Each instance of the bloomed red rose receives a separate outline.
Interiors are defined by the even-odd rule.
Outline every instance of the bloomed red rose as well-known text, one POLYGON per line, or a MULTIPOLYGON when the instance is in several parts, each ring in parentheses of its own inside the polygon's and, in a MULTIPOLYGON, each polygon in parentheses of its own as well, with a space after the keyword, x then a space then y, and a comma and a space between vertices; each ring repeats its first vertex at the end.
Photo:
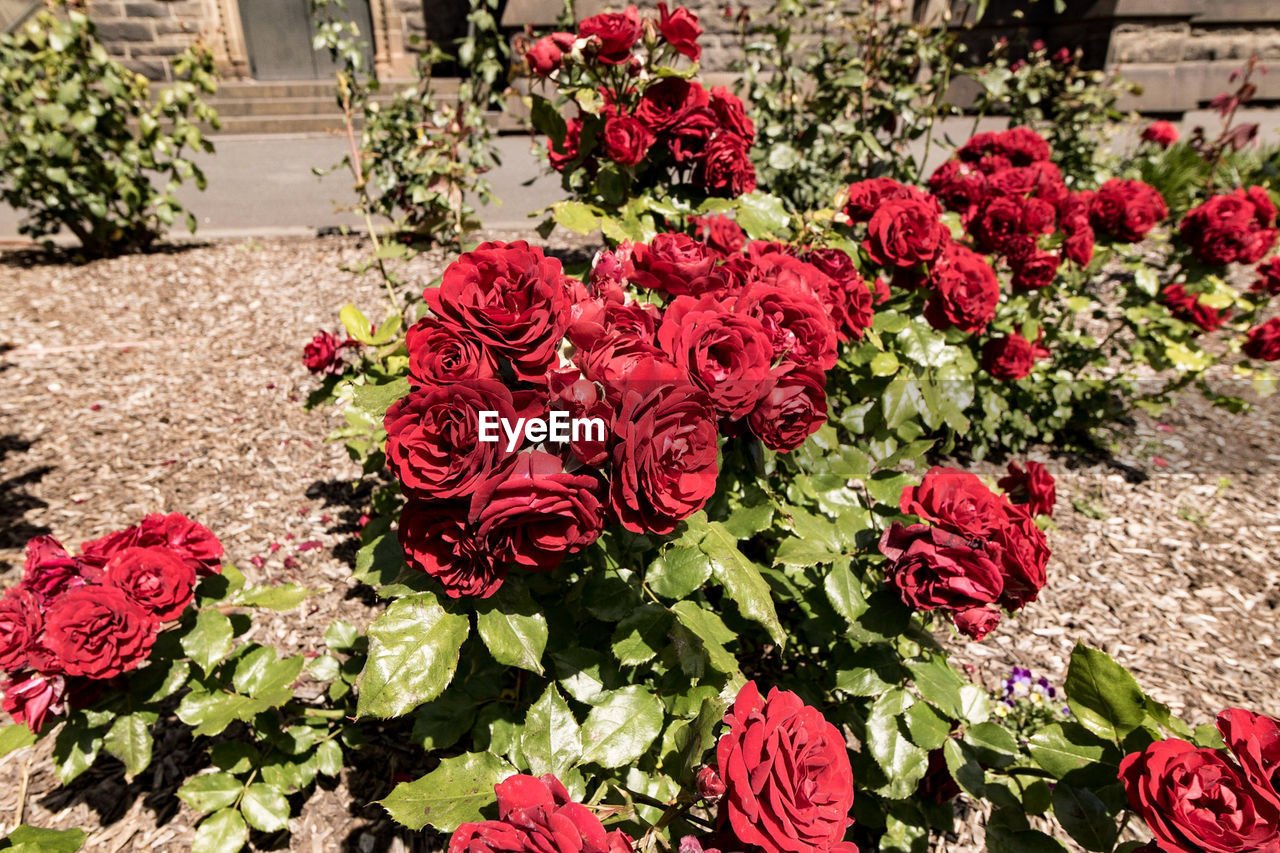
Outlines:
POLYGON ((887 267, 909 267, 933 261, 939 257, 950 242, 950 233, 941 221, 936 204, 909 198, 885 201, 879 205, 868 223, 868 235, 863 245, 874 263, 887 267))
POLYGON ((633 532, 665 534, 675 529, 677 523, 703 507, 714 493, 718 474, 718 432, 715 414, 705 393, 663 369, 661 364, 651 361, 638 363, 623 380, 617 412, 611 427, 613 438, 610 506, 624 528, 633 532))
POLYGON ((874 319, 874 308, 871 289, 856 268, 847 252, 836 248, 812 249, 804 255, 804 260, 826 276, 831 281, 825 293, 818 293, 835 325, 838 341, 861 340, 866 330, 872 326, 874 319))
POLYGON ((1280 317, 1274 317, 1263 323, 1249 330, 1246 341, 1241 350, 1251 358, 1272 362, 1280 360, 1280 317))
POLYGON ((1268 259, 1258 265, 1257 270, 1258 277, 1251 286, 1250 290, 1255 293, 1264 294, 1271 296, 1280 295, 1280 255, 1268 259))
POLYGON ((1280 721, 1270 717, 1234 707, 1221 712, 1217 718, 1217 727, 1226 746, 1239 762, 1253 790, 1270 803, 1280 807, 1280 721))
POLYGON ((43 618, 39 600, 35 594, 26 589, 12 588, 5 591, 0 601, 0 670, 15 672, 32 667, 31 654, 36 651, 43 624, 43 618))
POLYGON ((464 503, 436 503, 410 499, 402 511, 398 526, 398 538, 408 565, 435 578, 443 585, 445 593, 451 598, 472 597, 488 598, 500 588, 507 574, 506 564, 496 563, 484 546, 474 526, 468 523, 469 507, 464 503))
POLYGON ((732 132, 722 131, 716 133, 707 143, 696 181, 709 195, 727 198, 735 198, 756 189, 756 177, 754 167, 748 157, 751 141, 732 132))
POLYGON ((606 831, 597 813, 579 803, 573 802, 563 784, 551 774, 537 778, 527 775, 514 775, 495 785, 498 819, 461 824, 450 839, 447 853, 634 853, 634 841, 621 830, 606 831))
POLYGON ((706 242, 710 249, 722 258, 735 254, 741 251, 746 242, 745 232, 734 220, 725 215, 714 214, 700 217, 690 217, 689 221, 694 227, 697 238, 706 242))
POLYGON ((709 107, 720 128, 733 134, 750 144, 755 140, 755 129, 754 124, 748 115, 742 100, 722 86, 715 86, 710 91, 709 107))
POLYGON ((1033 515, 1052 515, 1056 500, 1056 485, 1053 477, 1041 463, 1029 459, 1024 466, 1015 461, 1008 462, 1006 476, 999 479, 997 484, 1015 504, 1024 504, 1033 515))
POLYGON ((780 376, 772 389, 759 400, 746 419, 752 431, 767 448, 782 452, 788 452, 798 447, 826 423, 828 414, 825 387, 826 374, 815 366, 793 365, 784 375, 780 376))
POLYGON ((737 420, 746 415, 760 398, 772 388, 775 376, 771 336, 759 319, 749 314, 735 313, 711 294, 697 298, 688 296, 678 297, 666 308, 657 336, 658 345, 677 364, 685 369, 691 382, 705 391, 719 414, 730 420, 737 420))
POLYGON ((917 189, 900 183, 890 178, 881 177, 868 179, 851 184, 847 191, 845 212, 854 223, 868 222, 882 203, 893 200, 909 200, 926 201, 927 197, 917 189))
POLYGON ((996 134, 993 143, 994 151, 1010 159, 1014 166, 1026 166, 1037 162, 1048 161, 1051 157, 1051 150, 1048 142, 1031 128, 1018 126, 996 134))
POLYGON ((499 419, 514 422, 515 409, 511 393, 504 384, 496 380, 476 379, 445 385, 415 389, 388 409, 383 422, 387 432, 386 454, 389 464, 407 494, 426 500, 445 500, 469 497, 481 481, 485 479, 507 459, 506 442, 501 435, 496 442, 480 442, 480 412, 496 412, 499 419))
POLYGON ((1050 553, 1045 534, 1035 523, 1027 508, 1006 503, 1003 508, 1006 522, 996 530, 988 549, 998 555, 1003 575, 1003 588, 1000 603, 1009 610, 1016 610, 1036 600, 1047 579, 1047 566, 1050 553))
POLYGON ((701 48, 697 43, 702 31, 698 21, 698 16, 683 6, 678 7, 673 11, 669 11, 666 2, 658 2, 659 17, 658 30, 662 37, 679 53, 696 62, 701 58, 701 48))
POLYGON ((1013 272, 1011 283, 1015 290, 1040 290, 1052 285, 1062 259, 1057 253, 1037 249, 1028 256, 1016 259, 1010 258, 1010 262, 1013 272))
POLYGON ((1231 194, 1215 196, 1187 213, 1180 226, 1179 235, 1197 258, 1206 264, 1221 265, 1232 263, 1255 263, 1276 245, 1278 231, 1275 227, 1276 209, 1265 190, 1254 187, 1247 189, 1237 189, 1231 194))
POLYGON ((945 329, 954 326, 968 332, 982 332, 994 317, 1000 294, 998 280, 994 271, 983 256, 953 243, 933 269, 928 280, 933 292, 925 308, 925 317, 935 329, 945 329))
POLYGON ((224 549, 215 535, 206 527, 179 513, 162 514, 154 513, 148 515, 137 525, 82 544, 80 561, 82 573, 86 573, 90 580, 97 581, 101 571, 117 553, 128 547, 164 547, 174 552, 200 575, 220 573, 224 549))
POLYGON ((963 536, 983 538, 1005 523, 1004 502, 995 494, 974 474, 954 468, 934 466, 924 476, 919 486, 904 488, 900 501, 900 510, 906 514, 911 514, 963 536))
POLYGON ((1180 135, 1175 125, 1167 121, 1159 120, 1153 122, 1144 129, 1141 135, 1142 140, 1152 142, 1163 148, 1167 148, 1178 141, 1180 135))
POLYGON ((676 128, 692 111, 707 108, 710 102, 708 94, 699 82, 676 77, 667 77, 656 82, 646 88, 636 109, 635 117, 654 132, 663 132, 676 128))
POLYGON ((853 821, 850 812, 854 797, 853 775, 844 735, 816 709, 803 703, 796 694, 775 688, 763 699, 754 681, 749 681, 741 690, 724 718, 728 728, 716 745, 716 761, 726 792, 720 803, 720 820, 728 825, 737 841, 769 853, 856 853, 855 845, 842 841, 853 821))
POLYGON ((599 495, 601 484, 594 476, 566 473, 559 457, 536 450, 519 453, 512 462, 479 484, 472 498, 469 518, 485 548, 497 560, 536 570, 553 570, 565 557, 593 544, 602 531, 604 520, 599 495))
POLYGON ((704 293, 715 285, 709 276, 715 265, 716 257, 707 244, 681 233, 663 233, 655 236, 649 244, 637 243, 632 249, 630 280, 639 287, 664 291, 673 296, 704 293))
POLYGON ((629 6, 621 13, 603 13, 587 18, 580 23, 578 33, 581 38, 590 39, 595 48, 595 56, 600 62, 613 65, 623 64, 630 59, 632 49, 639 40, 642 33, 642 25, 639 13, 635 6, 629 6))
POLYGON ((1050 352, 1037 342, 1033 343, 1016 332, 1006 336, 993 338, 984 345, 982 353, 982 367, 994 378, 1005 381, 1022 379, 1031 373, 1037 359, 1047 357, 1050 352))
POLYGON ((66 709, 67 680, 62 674, 41 674, 37 673, 8 679, 2 686, 3 697, 0 705, 11 717, 15 724, 24 725, 33 732, 40 732, 49 716, 63 713, 66 709))
POLYGON ((50 606, 45 617, 44 642, 65 674, 98 679, 108 679, 135 668, 147 658, 155 639, 157 624, 154 618, 119 589, 109 586, 93 586, 69 591, 50 606))
POLYGON ((83 585, 86 581, 82 575, 82 563, 68 553, 62 545, 51 536, 37 536, 27 542, 22 583, 22 587, 34 593, 41 603, 47 604, 68 589, 83 585))
POLYGON ((432 312, 444 323, 472 336, 494 353, 510 360, 517 374, 523 377, 539 377, 553 360, 570 321, 570 290, 559 260, 545 257, 541 249, 522 241, 509 243, 489 242, 461 256, 446 269, 440 286, 425 289, 424 297, 432 312))
POLYGON ((548 159, 550 165, 557 171, 562 171, 579 156, 581 145, 581 133, 584 125, 580 118, 571 118, 566 121, 566 132, 564 137, 558 145, 549 137, 546 142, 548 159))
POLYGON ((322 330, 317 332, 314 338, 304 347, 303 364, 311 372, 317 374, 337 374, 343 371, 344 365, 340 357, 341 349, 347 344, 331 333, 322 330))
POLYGON ((642 163, 656 139, 655 134, 638 119, 629 115, 612 115, 607 118, 601 139, 604 152, 613 161, 624 166, 635 166, 642 163))
POLYGON ((165 621, 178 617, 192 600, 196 576, 195 569, 166 547, 127 547, 116 554, 106 566, 104 580, 106 585, 120 589, 135 603, 151 614, 156 620, 165 621))
POLYGON ((1142 181, 1134 180, 1111 179, 1104 183, 1093 196, 1090 208, 1090 217, 1094 228, 1129 243, 1139 243, 1154 227, 1169 214, 1163 198, 1157 190, 1142 181))
POLYGON ((1215 331, 1226 323, 1231 313, 1230 308, 1218 309, 1204 303, 1196 293, 1189 292, 1182 284, 1176 282, 1166 285, 1161 291, 1160 298, 1174 316, 1192 323, 1207 332, 1215 331))
POLYGON ((454 325, 444 323, 434 317, 423 317, 406 332, 406 346, 409 357, 409 370, 411 378, 424 385, 438 385, 470 379, 493 378, 498 374, 497 366, 487 349, 463 330, 454 325))
POLYGON ((929 189, 942 203, 947 209, 961 214, 962 222, 967 225, 977 213, 987 194, 987 180, 983 173, 979 171, 970 164, 957 160, 949 160, 942 164, 929 179, 929 189))
POLYGON ((886 576, 906 604, 916 610, 928 611, 936 609, 952 612, 993 604, 999 600, 1004 587, 1004 576, 999 561, 981 541, 934 526, 921 524, 905 526, 896 521, 882 536, 878 549, 889 561, 886 576))
POLYGON ((785 361, 796 364, 817 366, 822 370, 830 370, 837 361, 837 338, 833 322, 817 296, 807 291, 781 287, 767 282, 750 282, 732 301, 732 311, 757 318, 771 339, 773 362, 785 361))

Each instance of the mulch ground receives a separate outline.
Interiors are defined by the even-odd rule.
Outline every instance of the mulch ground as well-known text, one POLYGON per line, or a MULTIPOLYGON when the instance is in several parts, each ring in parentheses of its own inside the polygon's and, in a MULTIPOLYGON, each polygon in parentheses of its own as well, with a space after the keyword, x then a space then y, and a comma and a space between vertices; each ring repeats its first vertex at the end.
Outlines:
MULTIPOLYGON (((339 269, 360 263, 368 250, 352 237, 302 241, 275 240, 193 246, 79 266, 13 253, 0 260, 0 562, 5 587, 17 581, 26 539, 47 532, 71 545, 132 523, 148 512, 183 511, 217 531, 233 561, 255 582, 296 581, 321 591, 296 612, 269 617, 253 637, 292 650, 319 650, 324 627, 337 616, 363 625, 372 613, 348 577, 360 505, 356 469, 343 448, 322 439, 340 420, 333 411, 303 412, 302 402, 316 382, 300 365, 300 347, 319 328, 333 328, 339 307, 349 300, 378 317, 385 306, 378 281, 339 269)), ((1280 597, 1280 407, 1273 397, 1249 415, 1232 416, 1191 397, 1157 420, 1143 415, 1120 429, 1113 452, 1096 458, 1036 453, 1059 480, 1050 581, 1040 599, 980 644, 950 641, 958 658, 992 689, 1015 664, 1061 683, 1072 647, 1077 640, 1106 649, 1133 670, 1143 685, 1195 725, 1232 704, 1280 714, 1280 648, 1275 633, 1280 597)), ((17 808, 33 825, 90 829, 89 850, 180 850, 189 848, 194 815, 170 796, 199 752, 180 731, 162 731, 153 770, 127 785, 116 762, 104 758, 75 785, 59 790, 48 766, 47 743, 0 759, 0 822, 11 827, 17 808)), ((347 771, 339 784, 314 790, 286 834, 254 840, 261 849, 374 851, 432 848, 432 840, 397 835, 369 804, 388 789, 393 768, 374 760, 347 771)), ((443 254, 417 258, 404 273, 423 286, 443 268, 443 254)), ((981 850, 965 830, 936 849, 981 850)), ((995 475, 1000 466, 981 462, 976 470, 995 475)))

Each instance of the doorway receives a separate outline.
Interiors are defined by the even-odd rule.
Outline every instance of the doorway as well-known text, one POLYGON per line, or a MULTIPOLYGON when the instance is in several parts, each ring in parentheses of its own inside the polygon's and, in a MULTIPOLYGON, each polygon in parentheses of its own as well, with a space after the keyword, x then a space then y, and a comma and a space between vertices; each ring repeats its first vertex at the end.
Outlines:
MULTIPOLYGON (((315 23, 310 0, 238 0, 252 79, 258 80, 302 80, 325 79, 333 75, 338 66, 332 60, 327 50, 314 50, 313 45, 315 23)), ((354 22, 358 27, 365 51, 366 68, 372 68, 370 0, 347 0, 345 10, 335 5, 330 7, 336 19, 354 22)))

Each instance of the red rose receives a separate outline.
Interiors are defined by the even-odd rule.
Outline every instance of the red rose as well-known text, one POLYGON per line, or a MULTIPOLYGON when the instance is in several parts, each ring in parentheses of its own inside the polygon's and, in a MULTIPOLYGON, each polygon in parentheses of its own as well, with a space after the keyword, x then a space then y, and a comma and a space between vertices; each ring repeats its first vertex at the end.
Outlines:
POLYGON ((1164 149, 1179 141, 1180 135, 1176 126, 1167 121, 1159 120, 1153 122, 1144 129, 1141 135, 1142 140, 1152 142, 1164 149))
POLYGON ((639 120, 629 115, 611 115, 606 120, 602 140, 604 153, 617 164, 630 167, 635 166, 642 162, 656 139, 654 133, 639 120))
POLYGON ((1024 199, 1008 197, 1000 197, 988 202, 973 220, 969 229, 978 247, 985 252, 1005 252, 1014 238, 1030 233, 1023 216, 1026 208, 1024 199))
POLYGON ((702 164, 696 181, 708 194, 719 197, 732 198, 754 191, 756 187, 755 170, 748 156, 750 141, 733 133, 724 131, 715 134, 707 144, 702 164))
POLYGON ((1013 503, 1025 505, 1033 515, 1052 515, 1056 501, 1056 485, 1053 477, 1041 463, 1029 460, 1024 467, 1015 461, 1009 462, 1007 468, 1008 474, 997 481, 997 485, 1004 490, 1013 503))
POLYGON ((470 519, 486 549, 497 561, 514 563, 534 570, 552 570, 569 554, 576 553, 596 541, 603 529, 603 513, 599 499, 600 483, 595 477, 565 473, 561 458, 541 451, 531 450, 518 454, 513 462, 480 484, 472 498, 470 519))
POLYGON ((509 358, 520 377, 538 377, 555 358, 570 320, 571 291, 558 259, 545 257, 541 248, 531 247, 524 240, 510 243, 488 242, 461 256, 446 269, 440 286, 425 289, 424 298, 434 314, 442 321, 472 336, 494 353, 509 358))
POLYGON ((717 764, 727 792, 720 805, 720 820, 727 823, 738 841, 770 853, 832 853, 857 849, 842 839, 853 822, 850 812, 854 797, 853 777, 845 737, 816 709, 803 703, 796 694, 774 688, 763 700, 754 681, 746 682, 724 718, 729 730, 720 736, 716 749, 717 764))
POLYGON ((470 597, 488 598, 500 588, 507 574, 505 565, 496 564, 480 540, 473 526, 468 523, 468 509, 466 505, 426 502, 410 499, 402 510, 397 531, 399 541, 408 565, 435 578, 443 585, 445 593, 451 598, 470 597))
POLYGON ((304 347, 303 364, 311 372, 317 374, 341 374, 346 367, 340 357, 342 348, 348 345, 349 341, 342 341, 329 332, 321 330, 317 332, 314 338, 304 347))
POLYGON ((949 210, 960 213, 962 222, 967 225, 979 210, 988 193, 986 177, 972 165, 956 160, 949 160, 941 165, 929 179, 929 189, 942 203, 949 210))
POLYGON ((1000 599, 1004 583, 1001 566, 980 540, 947 531, 940 527, 921 524, 907 526, 895 521, 880 539, 879 550, 889 560, 885 576, 907 605, 917 610, 928 611, 936 609, 953 612, 995 603, 1000 599))
MULTIPOLYGON (((577 369, 568 368, 548 374, 548 390, 551 395, 551 408, 568 412, 572 418, 599 418, 606 424, 612 419, 613 409, 604 398, 599 385, 582 377, 577 369)), ((568 446, 570 451, 582 464, 590 466, 602 466, 608 459, 607 436, 592 435, 589 431, 584 430, 575 438, 572 433, 568 446)))
POLYGON ((84 676, 95 679, 108 679, 135 668, 146 659, 154 642, 158 624, 144 609, 135 603, 122 591, 112 586, 80 587, 68 592, 52 604, 45 616, 44 643, 66 674, 84 676))
POLYGON ((1212 332, 1223 326, 1228 320, 1231 314, 1230 308, 1218 309, 1202 303, 1197 294, 1187 291, 1184 285, 1175 282, 1167 285, 1161 290, 1160 299, 1173 316, 1195 325, 1205 332, 1212 332))
POLYGON ((13 678, 6 681, 3 687, 3 710, 9 713, 15 724, 25 724, 33 732, 39 733, 48 715, 61 715, 66 709, 66 680, 61 674, 32 674, 23 679, 13 678))
POLYGON ((1257 268, 1258 277, 1251 286, 1250 291, 1273 296, 1280 295, 1280 255, 1268 259, 1259 264, 1257 268))
POLYGON ((978 162, 995 152, 998 136, 997 132, 982 132, 971 137, 957 152, 959 159, 966 162, 978 162))
POLYGON ((1002 381, 1019 380, 1030 374, 1037 359, 1049 356, 1049 351, 1037 342, 1033 343, 1020 334, 1015 332, 1007 336, 993 338, 984 344, 982 354, 982 366, 992 377, 1002 381))
POLYGON ((1015 290, 1039 290, 1049 286, 1053 283, 1057 270, 1061 263, 1061 258, 1058 254, 1037 249, 1034 253, 1015 262, 1011 261, 1013 272, 1011 283, 1015 290))
POLYGON ((1272 718, 1241 709, 1227 709, 1217 716, 1217 726, 1227 747, 1239 762, 1255 792, 1280 808, 1280 722, 1272 718))
POLYGON ((1018 126, 996 134, 994 141, 994 148, 997 153, 1005 156, 1016 166, 1026 166, 1036 162, 1051 160, 1051 150, 1048 142, 1031 128, 1018 126))
POLYGON ((567 790, 553 775, 548 774, 538 778, 526 775, 514 775, 496 785, 498 820, 461 824, 450 839, 447 853, 633 853, 634 841, 621 830, 606 831, 598 816, 591 809, 570 800, 567 790))
POLYGON ((737 420, 746 415, 760 398, 771 390, 774 381, 773 348, 770 334, 757 317, 732 312, 712 295, 678 297, 667 307, 658 330, 657 341, 661 349, 686 371, 693 384, 705 390, 718 413, 729 420, 737 420))
POLYGON ((566 121, 566 133, 560 145, 555 145, 549 137, 547 141, 547 151, 549 164, 557 171, 562 171, 579 156, 581 144, 581 134, 584 122, 579 118, 571 118, 566 121))
POLYGON ((863 244, 872 261, 881 266, 908 267, 936 260, 950 241, 950 234, 940 220, 936 205, 916 199, 891 199, 880 204, 869 221, 867 237, 863 244))
POLYGON ((675 365, 661 349, 635 335, 619 331, 594 341, 588 349, 577 352, 574 356, 574 362, 586 378, 603 386, 608 400, 616 405, 625 391, 632 376, 639 370, 650 373, 661 370, 664 377, 683 385, 688 382, 685 372, 675 365))
POLYGON ((697 15, 683 7, 677 7, 674 12, 669 12, 666 2, 658 2, 658 8, 660 17, 658 27, 661 36, 679 53, 696 62, 700 59, 701 48, 696 42, 703 31, 699 24, 697 15))
POLYGON ((150 613, 159 621, 167 621, 178 617, 192 600, 196 576, 195 570, 174 553, 163 547, 131 547, 118 552, 106 566, 104 581, 106 585, 120 589, 135 603, 150 613))
POLYGON ((797 364, 814 365, 824 371, 832 369, 837 359, 837 338, 833 322, 818 297, 809 291, 783 287, 757 280, 748 284, 732 301, 732 310, 737 313, 755 317, 768 333, 771 343, 774 362, 785 361, 797 364))
POLYGON ((616 65, 628 62, 633 47, 640 39, 642 32, 642 26, 638 10, 635 6, 630 6, 620 13, 604 13, 587 18, 580 23, 578 33, 581 38, 591 39, 595 47, 597 59, 605 64, 616 65))
POLYGON ((39 598, 33 593, 21 587, 6 590, 0 601, 0 670, 14 672, 31 667, 30 653, 37 647, 43 623, 39 598))
POLYGON ((993 607, 979 607, 975 606, 955 612, 951 615, 952 621, 955 626, 960 632, 976 642, 981 642, 992 631, 997 627, 1001 619, 1001 613, 993 607))
POLYGON ((1275 806, 1254 790, 1240 770, 1218 751, 1196 747, 1178 738, 1153 743, 1144 750, 1130 754, 1121 761, 1120 774, 1130 808, 1145 820, 1163 853, 1240 853, 1244 851, 1272 851, 1280 849, 1280 817, 1275 806))
POLYGON ((924 476, 919 486, 904 488, 900 498, 901 513, 914 515, 963 536, 982 539, 1005 523, 1004 501, 990 490, 976 475, 959 469, 934 466, 924 476))
POLYGON ((720 213, 711 215, 690 217, 689 222, 694 226, 696 238, 706 242, 710 249, 723 258, 740 252, 746 243, 746 235, 733 219, 720 213))
POLYGON ((67 590, 85 584, 79 561, 72 557, 61 544, 51 536, 37 536, 27 541, 22 587, 33 592, 42 604, 47 604, 67 590))
POLYGON ((1101 186, 1093 197, 1090 207, 1090 219, 1095 229, 1109 234, 1124 242, 1138 243, 1151 231, 1154 226, 1168 215, 1168 209, 1163 198, 1157 190, 1142 181, 1132 180, 1110 179, 1101 186))
POLYGON ((477 379, 439 386, 419 388, 390 406, 383 421, 387 432, 386 453, 389 465, 400 481, 406 494, 423 499, 444 500, 469 497, 481 481, 485 479, 510 456, 507 450, 508 441, 499 424, 488 433, 498 435, 497 441, 480 441, 480 412, 496 412, 500 419, 515 424, 516 412, 511 392, 500 381, 477 379))
POLYGON ((635 533, 670 533, 679 522, 703 507, 714 493, 718 474, 718 430, 714 412, 704 392, 662 373, 661 365, 643 362, 629 373, 611 429, 613 438, 610 504, 623 527, 635 533))
POLYGON ((1255 263, 1265 255, 1276 243, 1278 233, 1275 227, 1276 210, 1265 190, 1255 186, 1249 190, 1239 189, 1228 195, 1215 196, 1187 213, 1180 226, 1179 235, 1197 258, 1206 264, 1223 265, 1234 262, 1255 263))
POLYGON ((746 140, 748 145, 755 139, 755 129, 754 124, 747 114, 742 100, 722 86, 715 86, 710 91, 709 107, 720 128, 746 140))
POLYGON ((782 452, 789 452, 799 446, 826 423, 828 416, 825 386, 826 374, 816 367, 796 365, 778 379, 777 384, 759 400, 748 416, 747 422, 753 432, 767 448, 782 452))
POLYGON ((1026 508, 1006 503, 1004 507, 1006 523, 997 529, 987 548, 999 559, 1003 574, 1003 590, 1000 603, 1010 610, 1016 610, 1035 600, 1047 581, 1046 569, 1050 553, 1045 535, 1036 525, 1026 508))
POLYGON ((872 326, 874 319, 874 308, 871 290, 854 265, 848 253, 835 247, 810 250, 804 256, 804 260, 826 276, 831 281, 826 293, 818 293, 836 326, 838 341, 861 340, 866 330, 872 326))
POLYGON ((668 147, 674 161, 678 164, 698 164, 705 158, 710 140, 717 130, 717 119, 708 106, 699 106, 687 112, 678 123, 663 133, 668 147))
POLYGON ((438 385, 470 379, 494 378, 498 372, 497 367, 488 351, 462 329, 452 324, 446 324, 432 317, 423 317, 406 332, 406 347, 408 352, 410 376, 419 383, 426 385, 438 385))
POLYGON ((696 788, 700 797, 704 800, 713 804, 719 801, 724 795, 727 789, 723 780, 714 766, 706 765, 701 767, 696 775, 696 788))
POLYGON ((1092 260, 1095 244, 1095 233, 1091 227, 1086 226, 1068 234, 1063 243, 1063 253, 1065 257, 1080 266, 1087 266, 1092 260))
POLYGON ((953 243, 931 272, 929 280, 933 293, 925 307, 925 317, 935 329, 944 329, 955 326, 966 332, 982 332, 994 318, 1000 295, 999 284, 995 273, 983 256, 953 243))
MULTIPOLYGON (((217 537, 206 527, 179 513, 162 514, 154 513, 148 515, 137 525, 82 544, 81 549, 81 572, 98 574, 116 554, 129 547, 163 547, 172 551, 199 575, 220 573, 224 549, 217 537)), ((96 582, 98 578, 92 575, 88 579, 96 582)))
POLYGON ((707 291, 714 284, 709 276, 717 260, 708 245, 687 235, 678 233, 663 233, 655 236, 649 244, 638 243, 633 246, 631 282, 639 287, 664 291, 673 296, 689 294, 697 295, 707 291))
POLYGON ((1242 349, 1245 354, 1251 358, 1268 361, 1275 361, 1280 360, 1280 317, 1275 317, 1249 330, 1247 340, 1242 349))
POLYGON ((654 132, 673 130, 694 110, 705 109, 710 105, 707 91, 698 82, 676 77, 667 77, 659 80, 646 88, 635 111, 635 117, 654 132))
POLYGON ((532 73, 541 77, 545 77, 559 69, 562 61, 563 51, 562 45, 567 41, 570 45, 574 39, 573 34, 563 33, 558 33, 541 38, 525 52, 525 58, 532 73))
POLYGON ((926 196, 914 187, 909 187, 889 178, 882 177, 869 179, 851 184, 847 191, 845 212, 854 223, 868 222, 884 202, 895 200, 912 200, 926 202, 926 196))

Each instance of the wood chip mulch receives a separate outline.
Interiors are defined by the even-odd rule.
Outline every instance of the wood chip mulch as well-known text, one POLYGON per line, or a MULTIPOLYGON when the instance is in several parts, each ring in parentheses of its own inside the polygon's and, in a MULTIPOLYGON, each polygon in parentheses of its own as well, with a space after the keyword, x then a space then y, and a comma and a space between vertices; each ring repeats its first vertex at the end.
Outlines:
MULTIPOLYGON (((377 279, 340 270, 359 263, 369 251, 356 237, 195 245, 79 266, 13 252, 0 262, 0 583, 16 583, 27 538, 49 532, 70 546, 130 524, 149 512, 182 511, 212 528, 253 583, 295 581, 321 591, 297 611, 261 620, 252 638, 294 651, 321 650, 323 629, 334 617, 365 624, 373 613, 348 577, 361 500, 353 485, 360 474, 341 446, 322 442, 340 420, 333 411, 304 412, 301 403, 317 383, 300 365, 301 346, 320 328, 334 329, 339 307, 350 300, 376 320, 386 301, 377 279)), ((1195 725, 1232 704, 1280 715, 1280 402, 1268 399, 1249 415, 1230 415, 1191 396, 1157 419, 1143 415, 1121 429, 1113 453, 1095 458, 1038 452, 1059 483, 1049 584, 1038 600, 980 644, 947 639, 957 658, 993 689, 1014 664, 1061 683, 1075 641, 1102 647, 1127 665, 1147 689, 1195 725)), ((70 788, 59 790, 50 770, 47 742, 0 759, 0 821, 10 827, 22 793, 24 820, 38 826, 91 830, 86 850, 188 850, 195 816, 170 795, 198 757, 188 736, 161 730, 153 769, 127 785, 116 762, 105 758, 70 788)), ((367 803, 385 792, 387 767, 360 767, 312 793, 286 834, 254 840, 258 849, 370 851, 424 849, 432 845, 391 832, 367 803)), ((444 267, 444 255, 429 252, 404 271, 408 279, 424 286, 444 267)), ((981 849, 962 820, 960 835, 937 843, 952 853, 981 849)), ((995 477, 1002 467, 986 461, 976 471, 995 477)))

